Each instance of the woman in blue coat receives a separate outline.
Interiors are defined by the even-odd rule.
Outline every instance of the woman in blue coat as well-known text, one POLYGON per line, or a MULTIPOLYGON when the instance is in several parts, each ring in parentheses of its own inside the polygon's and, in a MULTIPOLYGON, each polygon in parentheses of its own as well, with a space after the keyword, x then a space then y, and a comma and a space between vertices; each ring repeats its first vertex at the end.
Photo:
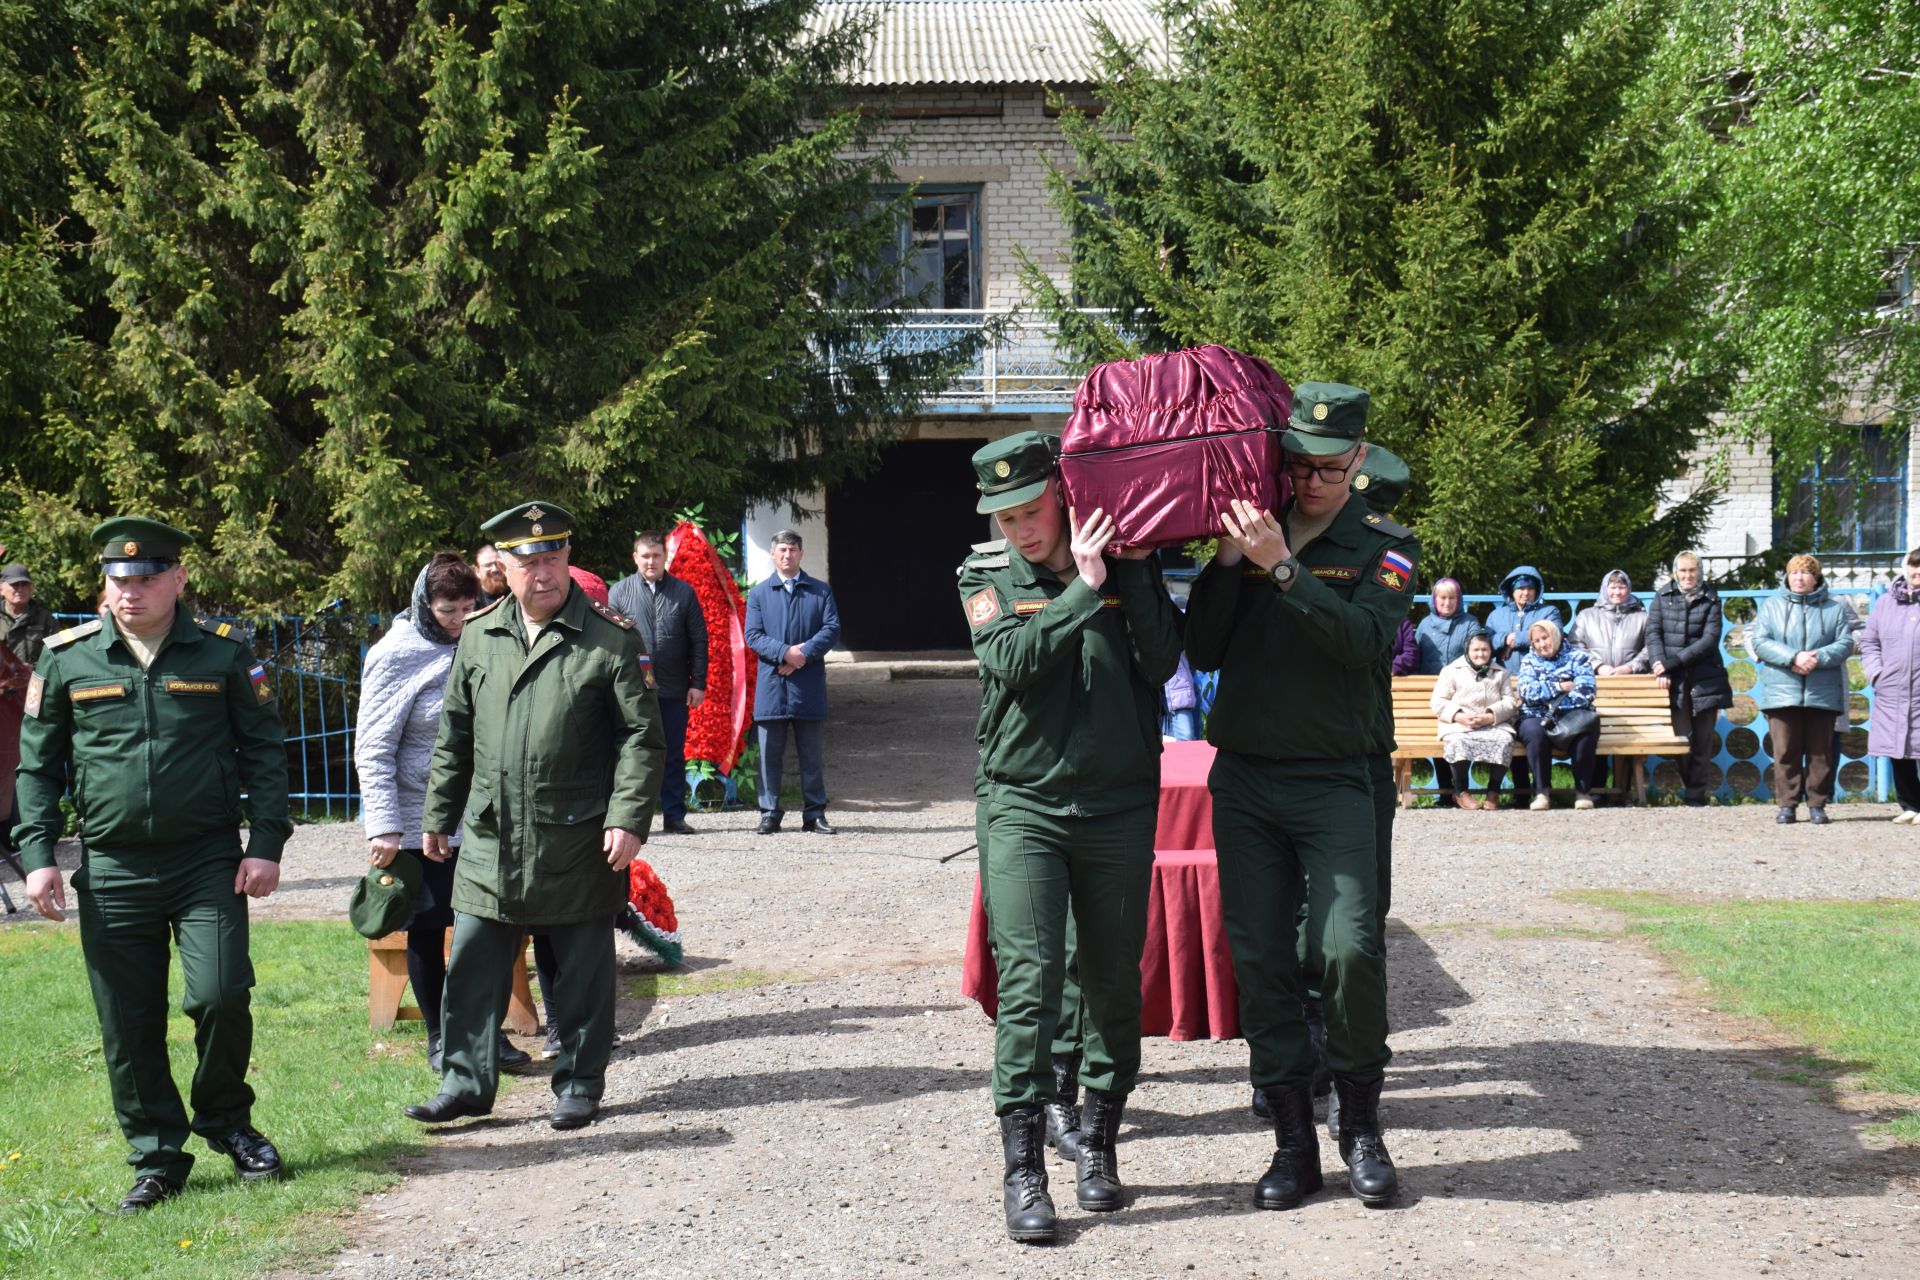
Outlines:
MULTIPOLYGON (((1536 620, 1528 630, 1529 651, 1524 655, 1515 688, 1521 702, 1518 733, 1533 771, 1550 785, 1552 759, 1557 750, 1547 737, 1547 723, 1563 713, 1592 707, 1597 690, 1596 677, 1590 655, 1566 642, 1558 625, 1549 619, 1536 620)), ((1591 793, 1595 775, 1599 729, 1597 723, 1558 749, 1570 758, 1576 794, 1575 809, 1593 809, 1591 793)), ((1545 788, 1530 801, 1531 810, 1547 810, 1551 805, 1545 788)))
MULTIPOLYGON (((1448 665, 1464 654, 1469 636, 1482 628, 1463 606, 1463 589, 1457 580, 1447 576, 1435 582, 1430 598, 1431 612, 1419 622, 1415 632, 1419 674, 1436 676, 1448 665)), ((1431 758, 1440 807, 1453 807, 1455 803, 1449 763, 1443 757, 1431 758)))
MULTIPOLYGON (((1563 615, 1559 607, 1543 601, 1544 577, 1535 566, 1521 564, 1511 570, 1499 584, 1503 600, 1487 618, 1486 628, 1492 635, 1496 656, 1517 680, 1520 674, 1523 659, 1530 649, 1529 632, 1535 623, 1544 621, 1553 623, 1557 634, 1564 631, 1563 615)), ((1531 767, 1527 759, 1516 759, 1512 773, 1515 804, 1524 804, 1530 801, 1533 781, 1531 767)))
POLYGON ((1817 558, 1802 554, 1788 560, 1786 588, 1762 601, 1750 630, 1750 645, 1760 667, 1755 701, 1768 718, 1772 746, 1777 823, 1797 821, 1797 806, 1803 795, 1809 806, 1809 822, 1824 825, 1834 779, 1834 719, 1847 705, 1846 664, 1853 647, 1848 607, 1829 596, 1817 558))

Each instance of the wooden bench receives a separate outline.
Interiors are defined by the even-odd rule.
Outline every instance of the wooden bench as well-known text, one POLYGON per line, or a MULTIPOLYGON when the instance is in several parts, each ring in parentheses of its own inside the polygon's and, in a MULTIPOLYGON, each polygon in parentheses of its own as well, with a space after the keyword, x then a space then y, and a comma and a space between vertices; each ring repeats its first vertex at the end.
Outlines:
MULTIPOLYGON (((367 942, 370 959, 369 1008, 370 1026, 375 1029, 390 1029, 397 1021, 424 1019, 418 1006, 402 1006, 402 998, 408 983, 405 932, 397 932, 367 942)), ((529 985, 526 945, 515 958, 507 1020, 508 1027, 521 1035, 531 1035, 537 1030, 538 1022, 529 985)), ((451 929, 447 933, 447 948, 450 953, 451 929)))
MULTIPOLYGON (((1647 790, 1646 757, 1653 756, 1671 757, 1684 754, 1689 746, 1687 739, 1672 733, 1668 694, 1653 675, 1599 676, 1595 704, 1600 720, 1599 755, 1626 757, 1632 760, 1631 793, 1635 804, 1645 804, 1647 790)), ((1414 760, 1442 757, 1443 750, 1430 700, 1437 678, 1431 674, 1392 677, 1395 779, 1402 807, 1412 804, 1411 770, 1414 760)), ((1524 757, 1523 745, 1515 738, 1514 756, 1524 757)))

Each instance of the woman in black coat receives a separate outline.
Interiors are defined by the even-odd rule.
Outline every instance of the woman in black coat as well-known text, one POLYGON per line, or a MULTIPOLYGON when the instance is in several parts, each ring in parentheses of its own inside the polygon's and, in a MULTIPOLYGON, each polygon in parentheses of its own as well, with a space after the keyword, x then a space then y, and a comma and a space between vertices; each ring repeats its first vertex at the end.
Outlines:
POLYGON ((1669 692, 1673 733, 1689 738, 1691 753, 1679 761, 1687 806, 1705 807, 1708 769, 1715 752, 1715 731, 1720 711, 1732 706, 1732 691, 1721 650, 1723 608, 1715 590, 1703 581, 1699 559, 1693 552, 1682 552, 1674 559, 1672 580, 1654 594, 1645 635, 1653 672, 1669 692))

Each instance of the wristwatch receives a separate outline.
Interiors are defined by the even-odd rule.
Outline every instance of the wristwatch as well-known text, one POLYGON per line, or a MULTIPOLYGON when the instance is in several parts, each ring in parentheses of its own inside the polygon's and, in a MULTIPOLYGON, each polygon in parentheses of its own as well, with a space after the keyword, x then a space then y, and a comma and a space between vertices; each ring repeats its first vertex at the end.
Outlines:
POLYGON ((1297 558, 1289 558, 1274 564, 1268 572, 1272 584, 1276 589, 1284 591, 1291 587, 1299 571, 1300 566, 1297 558))

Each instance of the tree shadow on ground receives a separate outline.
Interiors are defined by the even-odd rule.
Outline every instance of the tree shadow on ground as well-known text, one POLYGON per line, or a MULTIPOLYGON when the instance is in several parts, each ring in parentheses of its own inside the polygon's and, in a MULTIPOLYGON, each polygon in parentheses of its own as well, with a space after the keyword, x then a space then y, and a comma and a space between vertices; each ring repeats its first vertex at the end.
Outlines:
POLYGON ((646 1030, 634 1046, 642 1056, 743 1040, 755 1040, 770 1037, 798 1037, 822 1034, 856 1034, 872 1030, 872 1023, 878 1020, 919 1018, 928 1012, 943 1013, 959 1010, 959 1005, 926 1006, 927 1005, 864 1005, 808 1007, 803 1009, 673 1024, 646 1030))

